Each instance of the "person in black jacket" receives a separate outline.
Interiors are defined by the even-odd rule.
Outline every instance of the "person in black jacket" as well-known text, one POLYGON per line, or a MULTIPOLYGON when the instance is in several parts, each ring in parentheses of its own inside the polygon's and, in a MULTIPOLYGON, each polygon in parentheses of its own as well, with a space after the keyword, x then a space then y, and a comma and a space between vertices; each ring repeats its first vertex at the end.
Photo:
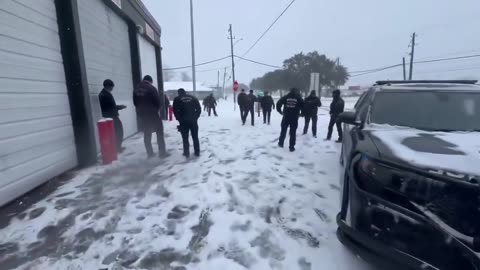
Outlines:
POLYGON ((241 119, 244 126, 245 125, 246 117, 245 112, 246 114, 247 106, 247 96, 245 92, 245 89, 242 89, 240 95, 239 93, 237 99, 237 103, 238 103, 241 115, 241 119))
POLYGON ((211 114, 211 113, 213 109, 214 116, 218 117, 216 110, 217 103, 215 98, 214 98, 213 94, 210 94, 206 99, 205 103, 208 109, 208 115, 210 118, 211 114))
POLYGON ((261 99, 260 103, 262 110, 263 114, 264 124, 266 124, 270 125, 270 121, 272 108, 275 109, 275 106, 273 98, 270 96, 268 92, 265 92, 265 94, 261 99))
POLYGON ((207 112, 208 107, 207 104, 208 96, 206 97, 202 100, 203 110, 203 111, 207 112))
POLYGON ((316 95, 316 94, 315 90, 312 90, 310 94, 305 100, 305 102, 303 110, 303 114, 305 118, 305 124, 303 132, 304 135, 307 134, 309 126, 310 120, 312 120, 312 132, 314 137, 317 138, 317 132, 318 108, 322 106, 322 104, 320 100, 316 95))
POLYGON ((248 94, 246 97, 246 105, 244 119, 244 125, 246 120, 248 117, 249 112, 251 115, 251 125, 254 126, 254 119, 255 117, 254 112, 255 106, 255 102, 257 102, 257 97, 253 94, 253 90, 250 90, 249 96, 248 94))
POLYGON ((123 152, 124 148, 122 146, 123 138, 124 136, 123 125, 119 117, 119 111, 124 109, 127 107, 123 105, 117 105, 115 100, 111 92, 113 91, 114 87, 114 83, 111 79, 106 79, 103 83, 104 87, 98 96, 101 109, 102 113, 102 117, 109 118, 113 119, 115 132, 116 146, 118 152, 123 152))
POLYGON ((284 146, 284 141, 286 137, 287 129, 290 128, 290 137, 289 148, 291 152, 295 151, 296 137, 296 131, 298 127, 298 120, 304 105, 304 102, 299 93, 298 89, 292 88, 288 94, 284 96, 278 101, 276 106, 279 113, 283 115, 281 126, 281 133, 279 139, 279 146, 283 148, 284 146))
POLYGON ((333 92, 333 99, 330 105, 330 120, 328 128, 328 134, 326 140, 331 140, 334 125, 336 125, 339 138, 336 142, 342 142, 343 133, 341 123, 337 121, 340 114, 344 112, 344 101, 341 97, 341 93, 338 89, 334 91, 333 92))
POLYGON ((202 112, 202 109, 200 103, 196 97, 187 94, 184 89, 178 89, 178 96, 174 99, 173 106, 174 113, 176 118, 179 122, 179 131, 181 132, 183 143, 183 155, 188 158, 190 157, 189 133, 191 132, 194 148, 195 156, 200 156, 200 145, 198 135, 199 128, 197 122, 202 112))
POLYGON ((136 108, 140 129, 144 134, 144 143, 149 158, 153 157, 154 153, 151 141, 152 133, 156 133, 160 159, 166 157, 167 155, 164 139, 163 128, 163 124, 160 116, 161 110, 160 96, 157 90, 153 85, 153 80, 151 76, 147 75, 134 91, 133 97, 133 101, 136 108))

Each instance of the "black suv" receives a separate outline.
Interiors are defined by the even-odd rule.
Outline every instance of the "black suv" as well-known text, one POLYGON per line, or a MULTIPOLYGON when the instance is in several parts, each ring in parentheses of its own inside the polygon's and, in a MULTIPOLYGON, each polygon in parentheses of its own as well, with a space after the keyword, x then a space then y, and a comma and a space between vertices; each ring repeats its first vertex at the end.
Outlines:
POLYGON ((374 259, 385 265, 382 269, 437 269, 480 270, 480 86, 474 81, 380 81, 362 95, 352 111, 343 113, 340 118, 345 127, 341 159, 344 170, 341 206, 341 210, 337 217, 339 239, 367 259, 374 259))

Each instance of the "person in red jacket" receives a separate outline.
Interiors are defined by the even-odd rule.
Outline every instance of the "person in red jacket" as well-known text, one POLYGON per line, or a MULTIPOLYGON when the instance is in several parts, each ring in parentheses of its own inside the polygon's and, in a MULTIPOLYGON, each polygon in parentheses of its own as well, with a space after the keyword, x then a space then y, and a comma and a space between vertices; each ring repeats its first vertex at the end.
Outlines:
POLYGON ((166 157, 167 155, 164 139, 163 124, 160 115, 161 109, 160 97, 158 91, 153 85, 153 80, 151 76, 147 75, 134 91, 133 100, 140 123, 139 124, 141 130, 144 134, 144 143, 149 158, 153 157, 154 153, 151 141, 152 133, 156 133, 159 153, 160 158, 166 157))

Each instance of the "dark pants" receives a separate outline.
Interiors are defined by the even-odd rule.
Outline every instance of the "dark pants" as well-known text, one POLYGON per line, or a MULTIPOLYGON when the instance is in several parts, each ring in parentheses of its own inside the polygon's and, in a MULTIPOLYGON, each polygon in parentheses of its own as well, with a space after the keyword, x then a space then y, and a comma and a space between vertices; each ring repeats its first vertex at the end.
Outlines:
POLYGON ((116 118, 113 118, 114 125, 115 135, 117 150, 118 151, 120 151, 122 146, 124 135, 123 125, 121 121, 118 117, 114 117, 116 118))
POLYGON ((161 156, 166 154, 166 148, 164 139, 163 128, 163 124, 159 129, 155 130, 151 129, 148 129, 144 131, 144 143, 147 153, 150 157, 154 155, 154 153, 151 140, 152 138, 152 133, 156 133, 158 147, 159 155, 161 156))
POLYGON ((255 118, 254 111, 254 107, 250 107, 252 108, 248 108, 244 109, 244 114, 242 120, 244 125, 245 124, 247 117, 248 119, 248 115, 250 112, 251 116, 251 124, 253 127, 254 123, 254 116, 255 118))
POLYGON ((197 155, 201 154, 200 153, 200 145, 198 135, 199 128, 197 122, 192 122, 190 123, 186 122, 188 123, 183 123, 180 125, 182 138, 183 142, 183 152, 185 156, 189 156, 190 154, 189 133, 191 132, 194 148, 194 153, 197 155))
POLYGON ((268 124, 270 124, 271 112, 271 110, 263 110, 263 114, 264 124, 268 122, 268 124))
POLYGON ((240 112, 242 123, 245 124, 244 117, 246 109, 242 107, 238 108, 240 109, 240 112))
POLYGON ((216 110, 217 109, 213 106, 214 107, 208 107, 208 116, 211 116, 211 111, 213 110, 214 115, 217 116, 218 116, 216 110))
POLYGON ((287 129, 290 128, 290 137, 289 146, 291 149, 295 147, 296 141, 296 131, 298 127, 298 117, 290 118, 285 117, 282 119, 281 128, 281 132, 279 140, 279 145, 283 147, 287 132, 287 129))
POLYGON ((334 125, 336 125, 339 138, 340 141, 343 137, 343 133, 341 123, 337 121, 338 117, 338 115, 331 115, 330 122, 329 122, 327 139, 331 139, 334 125))
POLYGON ((307 134, 308 132, 310 121, 312 121, 312 132, 315 137, 317 134, 317 126, 318 116, 316 115, 306 115, 305 118, 305 124, 303 134, 307 134))

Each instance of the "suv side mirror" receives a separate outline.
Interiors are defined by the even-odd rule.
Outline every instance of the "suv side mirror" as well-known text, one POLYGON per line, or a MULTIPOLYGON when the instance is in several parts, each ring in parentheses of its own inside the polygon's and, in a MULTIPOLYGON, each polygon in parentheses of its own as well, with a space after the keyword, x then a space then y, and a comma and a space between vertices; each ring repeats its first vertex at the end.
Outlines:
POLYGON ((342 112, 338 117, 338 121, 344 123, 357 126, 360 126, 360 122, 359 124, 356 120, 356 113, 354 112, 342 112))

